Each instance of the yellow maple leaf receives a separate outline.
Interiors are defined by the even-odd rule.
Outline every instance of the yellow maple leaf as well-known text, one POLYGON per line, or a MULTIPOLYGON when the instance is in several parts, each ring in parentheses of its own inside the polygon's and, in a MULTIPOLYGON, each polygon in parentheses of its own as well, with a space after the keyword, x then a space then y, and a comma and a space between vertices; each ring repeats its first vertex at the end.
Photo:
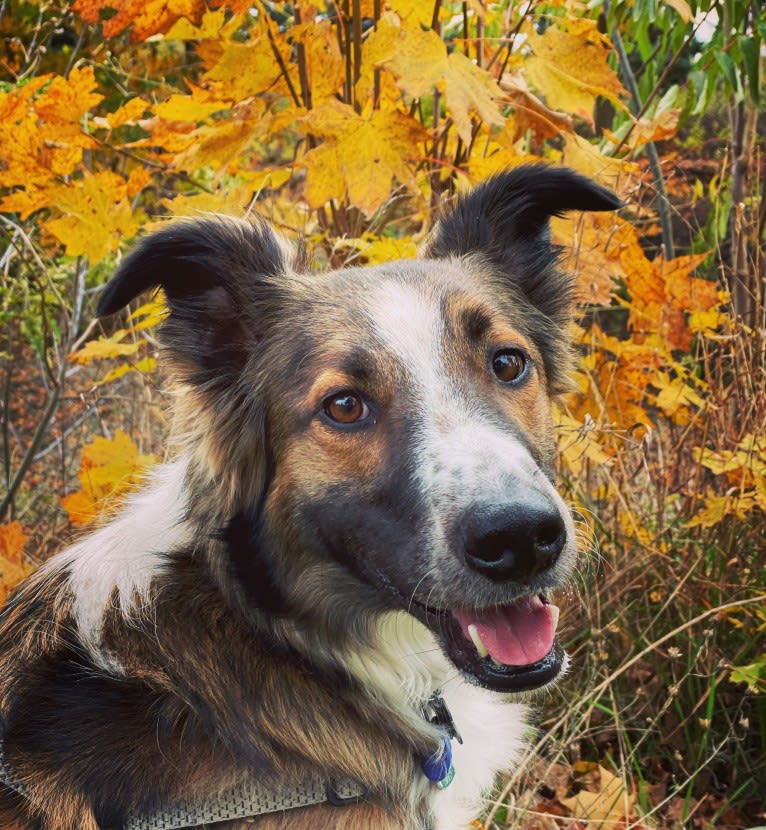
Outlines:
POLYGON ((715 335, 717 331, 730 322, 731 318, 726 314, 716 310, 710 311, 694 311, 689 314, 688 323, 689 330, 693 333, 702 334, 706 336, 711 336, 715 335))
POLYGON ((554 423, 558 438, 559 451, 566 467, 573 475, 581 475, 587 461, 600 466, 611 464, 613 460, 599 441, 599 431, 591 418, 587 418, 582 421, 557 407, 554 411, 554 423))
POLYGON ((598 31, 597 21, 583 18, 551 19, 551 25, 540 35, 531 21, 525 25, 524 30, 533 53, 524 64, 524 76, 547 100, 592 123, 596 97, 603 96, 619 107, 625 109, 621 96, 628 96, 615 72, 608 63, 611 46, 609 39, 598 31))
POLYGON ((23 550, 28 538, 18 521, 13 521, 0 526, 0 607, 4 604, 11 590, 28 575, 32 568, 23 563, 23 550))
POLYGON ((138 96, 132 98, 125 103, 113 112, 105 116, 103 120, 108 128, 115 129, 126 124, 133 124, 140 120, 151 106, 147 101, 138 96))
POLYGON ((329 97, 340 91, 345 81, 345 62, 339 48, 336 28, 328 19, 295 26, 291 29, 291 36, 303 46, 307 73, 310 79, 311 101, 312 106, 316 106, 329 97))
POLYGON ((22 528, 21 524, 17 521, 13 521, 0 526, 0 557, 7 561, 20 565, 23 549, 28 539, 22 528))
POLYGON ((671 379, 667 373, 658 372, 650 382, 659 390, 654 403, 668 416, 674 416, 678 414, 680 409, 692 406, 701 409, 705 407, 705 401, 694 388, 689 385, 684 379, 679 377, 671 379))
POLYGON ((502 77, 499 84, 500 88, 505 94, 514 108, 514 116, 511 122, 513 128, 512 142, 524 136, 527 130, 531 130, 541 139, 557 136, 561 132, 571 132, 574 128, 573 120, 568 114, 550 109, 535 95, 530 90, 522 75, 518 72, 506 72, 502 77))
POLYGON ((626 789, 624 780, 603 767, 599 767, 600 779, 598 792, 583 790, 571 798, 559 797, 559 801, 567 808, 573 818, 587 820, 589 828, 598 828, 602 830, 624 826, 628 823, 636 797, 626 789))
POLYGON ((581 303, 596 305, 609 305, 616 282, 626 277, 617 246, 610 244, 616 228, 625 222, 613 214, 583 213, 575 217, 555 217, 550 221, 553 241, 564 248, 565 256, 562 262, 565 269, 577 275, 578 298, 581 303))
POLYGON ((349 202, 369 215, 382 206, 391 196, 391 181, 394 177, 413 192, 418 192, 413 170, 421 155, 417 144, 427 138, 427 134, 415 120, 398 111, 368 109, 360 116, 351 107, 330 99, 325 106, 312 111, 305 119, 311 132, 325 137, 324 143, 308 152, 302 162, 307 171, 306 198, 311 207, 319 207, 331 199, 348 198, 349 202))
POLYGON ((125 363, 107 372, 97 383, 99 386, 120 378, 132 371, 138 372, 142 374, 146 374, 153 371, 157 365, 156 359, 152 357, 146 357, 131 363, 125 363))
POLYGON ((484 151, 481 155, 472 153, 468 161, 468 172, 471 183, 476 184, 493 175, 523 164, 529 164, 540 163, 540 157, 517 151, 514 147, 510 147, 488 140, 484 145, 484 151))
POLYGON ((171 162, 176 169, 192 172, 208 166, 217 171, 224 171, 251 148, 256 138, 269 132, 271 121, 264 101, 254 99, 233 110, 229 119, 215 120, 198 128, 187 136, 188 146, 176 154, 171 162))
POLYGON ((134 235, 139 226, 127 196, 127 181, 122 177, 108 169, 92 174, 86 172, 82 179, 78 179, 51 187, 47 192, 50 202, 64 215, 47 221, 44 226, 65 245, 67 255, 72 256, 86 255, 94 265, 117 249, 121 240, 134 235))
MULTIPOLYGON (((165 36, 167 40, 203 40, 216 38, 226 23, 227 13, 226 9, 221 8, 216 10, 207 10, 203 15, 199 25, 195 25, 192 21, 185 17, 178 18, 167 32, 165 36)), ((241 19, 235 14, 235 21, 238 25, 241 19)), ((227 7, 232 5, 228 2, 227 7)), ((251 6, 251 2, 246 5, 251 6)))
POLYGON ((167 32, 179 18, 188 18, 194 25, 199 25, 206 8, 205 0, 119 0, 76 0, 72 7, 73 11, 92 24, 102 23, 105 37, 112 37, 131 27, 131 40, 143 40, 155 34, 167 32), (103 11, 116 12, 102 20, 103 11))
POLYGON ((390 8, 403 19, 410 23, 415 24, 421 27, 430 27, 433 16, 433 7, 430 3, 426 3, 421 0, 387 0, 386 5, 390 8))
MULTIPOLYGON (((204 191, 199 193, 179 194, 162 200, 163 206, 174 216, 192 216, 207 212, 211 212, 241 216, 247 208, 253 196, 253 188, 244 185, 237 187, 221 187, 211 192, 204 191)), ((280 184, 289 177, 289 170, 285 179, 277 182, 280 184)))
POLYGON ((576 133, 565 133, 564 138, 564 145, 562 160, 564 164, 593 179, 616 192, 618 196, 625 196, 629 188, 631 174, 638 169, 636 165, 627 161, 603 155, 598 148, 576 133))
POLYGON ((446 72, 447 50, 441 38, 431 29, 424 30, 418 25, 403 25, 393 14, 386 14, 381 19, 365 45, 365 60, 375 66, 384 68, 394 74, 400 87, 415 99, 432 93, 433 89, 443 81, 446 72))
POLYGON ((417 253, 417 245, 411 237, 400 237, 396 238, 384 237, 369 233, 360 238, 349 238, 342 240, 342 245, 356 249, 364 258, 367 264, 376 264, 388 262, 393 260, 414 258, 417 253))
MULTIPOLYGON (((81 121, 84 114, 102 100, 102 96, 94 91, 96 86, 95 73, 91 67, 79 68, 75 67, 66 79, 61 76, 42 75, 17 89, 0 93, 0 187, 20 186, 27 190, 38 188, 43 190, 51 186, 51 178, 69 175, 82 159, 83 149, 95 146, 95 142, 82 128, 81 121)), ((51 201, 39 202, 38 207, 51 201)))
POLYGON ((759 504, 753 494, 747 494, 739 493, 722 495, 716 495, 709 490, 705 496, 703 506, 692 519, 685 523, 685 527, 701 527, 705 528, 717 526, 725 516, 734 515, 741 520, 745 518, 748 511, 759 504))
POLYGON ((118 430, 112 440, 97 436, 92 443, 84 447, 79 478, 81 490, 62 498, 61 501, 73 524, 80 525, 89 524, 108 507, 112 506, 141 481, 147 470, 158 461, 153 454, 140 454, 137 447, 127 434, 118 430))
POLYGON ((168 312, 168 308, 164 298, 164 294, 160 294, 158 297, 142 305, 134 311, 130 313, 129 318, 132 324, 130 328, 131 333, 154 327, 162 322, 166 319, 168 312))
POLYGON ((126 184, 126 193, 128 198, 132 199, 145 188, 151 179, 151 171, 147 167, 137 166, 130 171, 126 184))
POLYGON ((58 122, 71 123, 73 119, 73 113, 82 114, 89 110, 103 99, 102 95, 94 91, 96 84, 95 73, 93 67, 87 66, 82 68, 74 67, 68 78, 58 75, 54 76, 44 93, 35 103, 35 110, 39 117, 48 122, 58 122))
POLYGON ((193 95, 184 95, 176 94, 171 96, 164 101, 154 106, 153 111, 156 116, 171 121, 188 121, 193 122, 204 121, 212 114, 226 108, 225 102, 215 101, 205 101, 199 100, 193 95))
POLYGON ((443 40, 432 30, 424 30, 418 25, 403 25, 391 14, 381 19, 376 32, 369 38, 367 60, 393 73, 400 87, 414 98, 424 97, 438 88, 446 92, 447 107, 454 121, 458 133, 465 143, 470 143, 473 127, 470 115, 475 114, 489 125, 500 125, 505 122, 497 104, 503 97, 501 89, 487 71, 477 66, 461 52, 455 51, 449 54, 443 40))
POLYGON ((659 332, 672 347, 687 351, 691 344, 692 332, 687 321, 687 313, 696 311, 707 312, 720 305, 721 299, 716 282, 691 277, 693 270, 707 257, 706 253, 677 257, 669 261, 660 255, 650 262, 642 250, 634 229, 620 227, 618 248, 621 262, 623 266, 625 283, 631 295, 628 323, 636 338, 655 332, 659 332))
POLYGON ((274 47, 289 57, 292 47, 284 35, 277 32, 272 34, 274 46, 263 29, 251 29, 246 44, 232 39, 223 41, 220 53, 211 67, 204 75, 205 82, 213 90, 219 101, 240 102, 268 91, 273 95, 286 95, 288 90, 279 65, 274 56, 274 47))
POLYGON ((676 257, 671 260, 666 260, 661 256, 656 258, 652 263, 655 272, 664 281, 666 295, 673 304, 682 311, 710 311, 720 304, 717 282, 691 277, 692 272, 708 257, 707 253, 676 257))
POLYGON ((448 55, 445 77, 447 104, 459 134, 466 145, 471 143, 473 126, 470 115, 475 114, 488 125, 499 126, 504 123, 504 118, 498 109, 498 101, 503 97, 500 89, 492 77, 483 69, 477 66, 462 53, 455 51, 448 55))

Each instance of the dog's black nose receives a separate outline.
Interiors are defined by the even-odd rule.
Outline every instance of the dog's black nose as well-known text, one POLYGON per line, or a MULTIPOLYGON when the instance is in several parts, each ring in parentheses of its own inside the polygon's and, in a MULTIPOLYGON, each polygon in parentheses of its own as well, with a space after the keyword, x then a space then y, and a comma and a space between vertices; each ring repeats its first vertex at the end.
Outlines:
POLYGON ((473 569, 494 581, 513 581, 528 582, 536 575, 549 568, 555 563, 566 542, 566 528, 558 507, 539 492, 531 490, 508 503, 476 505, 465 513, 461 522, 466 562, 473 569))

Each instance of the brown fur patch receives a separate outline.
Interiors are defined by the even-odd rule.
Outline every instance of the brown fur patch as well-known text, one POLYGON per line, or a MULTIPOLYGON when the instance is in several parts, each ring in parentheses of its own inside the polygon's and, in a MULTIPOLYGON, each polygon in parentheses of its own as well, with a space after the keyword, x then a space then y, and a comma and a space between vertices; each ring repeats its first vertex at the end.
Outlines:
MULTIPOLYGON (((188 506, 182 542, 165 525, 114 541, 97 563, 102 536, 93 538, 83 561, 54 560, 23 585, 0 615, 0 718, 4 753, 15 777, 31 793, 29 802, 0 787, 1 830, 112 830, 130 817, 181 799, 203 799, 248 774, 284 786, 315 775, 356 779, 369 790, 369 801, 342 809, 324 805, 229 825, 228 829, 399 830, 428 826, 428 795, 413 805, 413 784, 430 793, 419 766, 441 746, 442 735, 419 708, 453 667, 498 690, 461 632, 454 609, 499 607, 526 593, 556 587, 567 571, 552 563, 536 582, 509 585, 468 570, 458 521, 473 507, 460 498, 484 498, 483 470, 493 460, 477 444, 522 460, 519 487, 543 475, 551 454, 549 395, 560 391, 565 373, 572 281, 558 272, 546 232, 548 216, 569 208, 612 209, 617 203, 606 191, 567 171, 522 167, 495 178, 458 202, 454 215, 441 220, 426 246, 426 258, 317 276, 301 273, 301 259, 266 223, 210 218, 171 224, 137 244, 102 295, 100 314, 112 313, 150 286, 164 288, 170 312, 160 334, 175 390, 176 439, 187 457, 177 496, 188 506), (353 668, 350 654, 371 645, 376 622, 391 609, 418 617, 425 649, 440 644, 438 659, 383 649, 384 667, 353 668), (347 429, 329 422, 321 406, 327 394, 352 389, 369 404, 370 418, 347 429), (490 372, 492 348, 524 347, 535 364, 523 383, 502 387, 490 372), (95 566, 105 568, 95 580, 73 578, 70 588, 68 570, 95 566), (399 671, 423 688, 406 700, 399 671), (434 486, 413 468, 432 457, 434 486), (145 583, 132 582, 131 565, 144 557, 145 583), (470 489, 460 475, 475 460, 470 489), (170 550, 151 547, 157 538, 170 538, 170 550), (458 444, 465 425, 474 437, 458 444)), ((499 757, 484 769, 486 783, 505 760, 499 757)), ((494 496, 502 500, 506 489, 498 478, 494 496)))

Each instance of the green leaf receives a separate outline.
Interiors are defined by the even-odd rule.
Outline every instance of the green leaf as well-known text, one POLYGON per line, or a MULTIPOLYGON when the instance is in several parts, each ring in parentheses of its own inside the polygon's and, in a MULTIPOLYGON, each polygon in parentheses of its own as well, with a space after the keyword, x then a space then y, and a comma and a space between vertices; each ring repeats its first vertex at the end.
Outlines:
POLYGON ((754 663, 744 666, 733 667, 730 674, 730 678, 733 683, 746 683, 751 690, 759 692, 766 692, 766 654, 762 654, 754 663))
POLYGON ((714 54, 716 61, 723 72, 732 90, 736 92, 738 101, 741 99, 741 86, 739 82, 737 68, 730 54, 724 51, 716 50, 714 54))
POLYGON ((759 103, 759 79, 760 51, 761 45, 760 36, 741 38, 739 42, 744 61, 744 66, 751 98, 756 104, 759 103))
POLYGON ((697 101, 691 114, 695 116, 701 115, 707 111, 708 105, 714 88, 714 84, 709 82, 709 73, 696 72, 689 75, 697 95, 697 101))

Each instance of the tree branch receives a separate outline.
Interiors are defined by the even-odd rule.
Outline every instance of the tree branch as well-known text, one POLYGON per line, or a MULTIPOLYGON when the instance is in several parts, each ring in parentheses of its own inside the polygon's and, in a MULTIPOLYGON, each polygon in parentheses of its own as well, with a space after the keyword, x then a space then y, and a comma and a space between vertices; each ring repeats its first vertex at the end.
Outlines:
MULTIPOLYGON (((658 210, 661 224, 664 253, 666 259, 671 259, 675 257, 672 227, 671 207, 667 194, 658 154, 654 142, 648 142, 645 146, 658 198, 658 210)), ((611 32, 611 37, 618 55, 619 64, 622 76, 631 94, 631 107, 636 117, 643 110, 639 91, 635 76, 630 65, 629 59, 620 35, 615 26, 611 32)))

